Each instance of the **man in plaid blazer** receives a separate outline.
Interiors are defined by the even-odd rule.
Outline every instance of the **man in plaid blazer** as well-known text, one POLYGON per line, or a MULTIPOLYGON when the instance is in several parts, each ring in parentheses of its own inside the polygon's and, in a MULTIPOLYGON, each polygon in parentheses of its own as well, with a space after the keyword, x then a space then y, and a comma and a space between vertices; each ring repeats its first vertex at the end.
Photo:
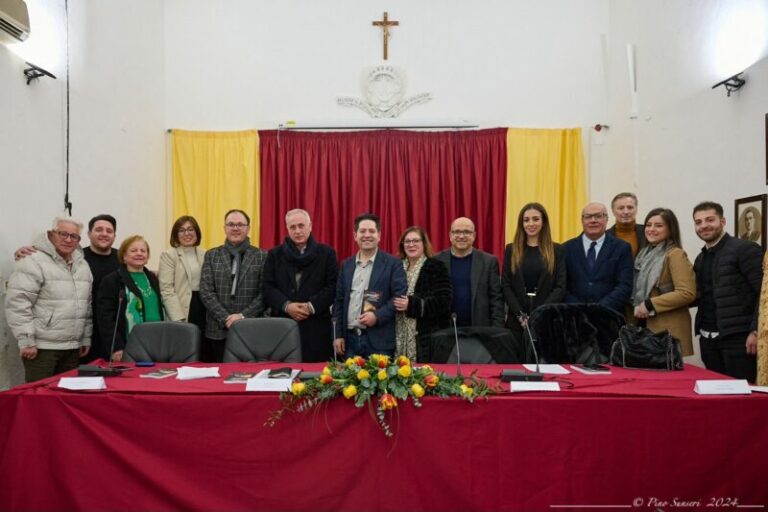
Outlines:
POLYGON ((201 272, 200 297, 207 310, 206 337, 201 353, 201 360, 205 362, 222 362, 224 343, 229 328, 236 322, 242 319, 262 316, 264 311, 262 296, 262 275, 267 253, 257 247, 250 246, 249 233, 250 219, 244 211, 234 209, 225 214, 225 244, 206 252, 201 272))

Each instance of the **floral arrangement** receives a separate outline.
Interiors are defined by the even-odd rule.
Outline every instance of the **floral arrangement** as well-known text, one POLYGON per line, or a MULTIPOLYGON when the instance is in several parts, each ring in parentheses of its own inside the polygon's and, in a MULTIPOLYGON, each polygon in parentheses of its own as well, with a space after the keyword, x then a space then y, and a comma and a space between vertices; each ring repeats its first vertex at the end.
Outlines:
POLYGON ((286 412, 305 412, 324 402, 341 396, 354 402, 355 406, 361 408, 367 404, 372 412, 375 403, 375 417, 387 437, 393 437, 393 432, 386 414, 396 413, 399 402, 410 399, 415 407, 422 407, 421 398, 427 394, 444 398, 455 396, 471 402, 478 397, 485 397, 493 391, 484 381, 476 377, 475 372, 467 377, 449 377, 427 365, 413 366, 410 360, 403 355, 391 361, 389 356, 374 353, 367 359, 359 356, 349 358, 343 363, 330 363, 324 367, 320 376, 306 382, 294 382, 290 392, 281 393, 280 398, 282 407, 271 415, 265 425, 273 427, 286 412))

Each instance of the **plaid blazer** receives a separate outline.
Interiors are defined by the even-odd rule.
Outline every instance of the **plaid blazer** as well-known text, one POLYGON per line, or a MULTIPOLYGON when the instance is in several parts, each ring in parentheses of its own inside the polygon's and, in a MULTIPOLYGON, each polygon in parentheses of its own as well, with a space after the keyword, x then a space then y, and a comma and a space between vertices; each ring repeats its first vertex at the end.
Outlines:
POLYGON ((201 272, 200 297, 207 310, 206 337, 212 339, 224 339, 227 335, 225 324, 226 318, 232 313, 241 313, 245 318, 261 317, 265 311, 262 296, 262 278, 267 252, 255 247, 249 247, 244 253, 235 296, 231 296, 232 280, 231 266, 232 258, 223 245, 206 252, 201 272))

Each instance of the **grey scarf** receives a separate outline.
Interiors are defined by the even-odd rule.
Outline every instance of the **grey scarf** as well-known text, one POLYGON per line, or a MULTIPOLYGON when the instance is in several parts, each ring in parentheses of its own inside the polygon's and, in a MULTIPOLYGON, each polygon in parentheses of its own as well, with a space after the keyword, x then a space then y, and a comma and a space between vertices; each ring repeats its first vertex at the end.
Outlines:
POLYGON ((231 295, 233 298, 236 294, 239 277, 239 273, 242 265, 242 258, 245 253, 251 246, 249 237, 246 237, 242 243, 235 245, 226 240, 224 246, 224 247, 232 257, 232 265, 231 270, 232 280, 231 295))
POLYGON ((650 293, 656 285, 662 272, 665 258, 667 250, 672 247, 668 240, 655 246, 648 245, 639 252, 634 263, 634 285, 632 302, 633 306, 637 306, 650 297, 650 293))

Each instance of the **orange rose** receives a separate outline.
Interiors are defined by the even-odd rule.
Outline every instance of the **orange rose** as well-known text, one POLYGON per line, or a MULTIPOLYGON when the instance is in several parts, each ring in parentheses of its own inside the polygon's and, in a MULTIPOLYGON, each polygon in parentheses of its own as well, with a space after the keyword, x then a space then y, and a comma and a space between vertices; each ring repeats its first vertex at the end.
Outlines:
POLYGON ((399 356, 397 360, 397 362, 398 366, 402 367, 403 366, 407 366, 411 364, 410 359, 405 356, 399 356))
POLYGON ((323 384, 328 384, 332 383, 334 379, 333 378, 331 375, 327 374, 323 374, 320 378, 320 382, 323 384))
POLYGON ((435 388, 437 385, 439 381, 439 377, 438 376, 433 374, 429 374, 424 377, 424 383, 430 388, 435 388))
POLYGON ((388 360, 382 358, 378 360, 377 366, 380 368, 386 368, 388 364, 388 360))
POLYGON ((397 401, 394 396, 388 393, 384 393, 380 399, 380 405, 383 410, 389 410, 397 406, 397 401))
POLYGON ((362 368, 365 364, 365 360, 363 357, 359 356, 358 355, 355 359, 357 365, 362 368))

